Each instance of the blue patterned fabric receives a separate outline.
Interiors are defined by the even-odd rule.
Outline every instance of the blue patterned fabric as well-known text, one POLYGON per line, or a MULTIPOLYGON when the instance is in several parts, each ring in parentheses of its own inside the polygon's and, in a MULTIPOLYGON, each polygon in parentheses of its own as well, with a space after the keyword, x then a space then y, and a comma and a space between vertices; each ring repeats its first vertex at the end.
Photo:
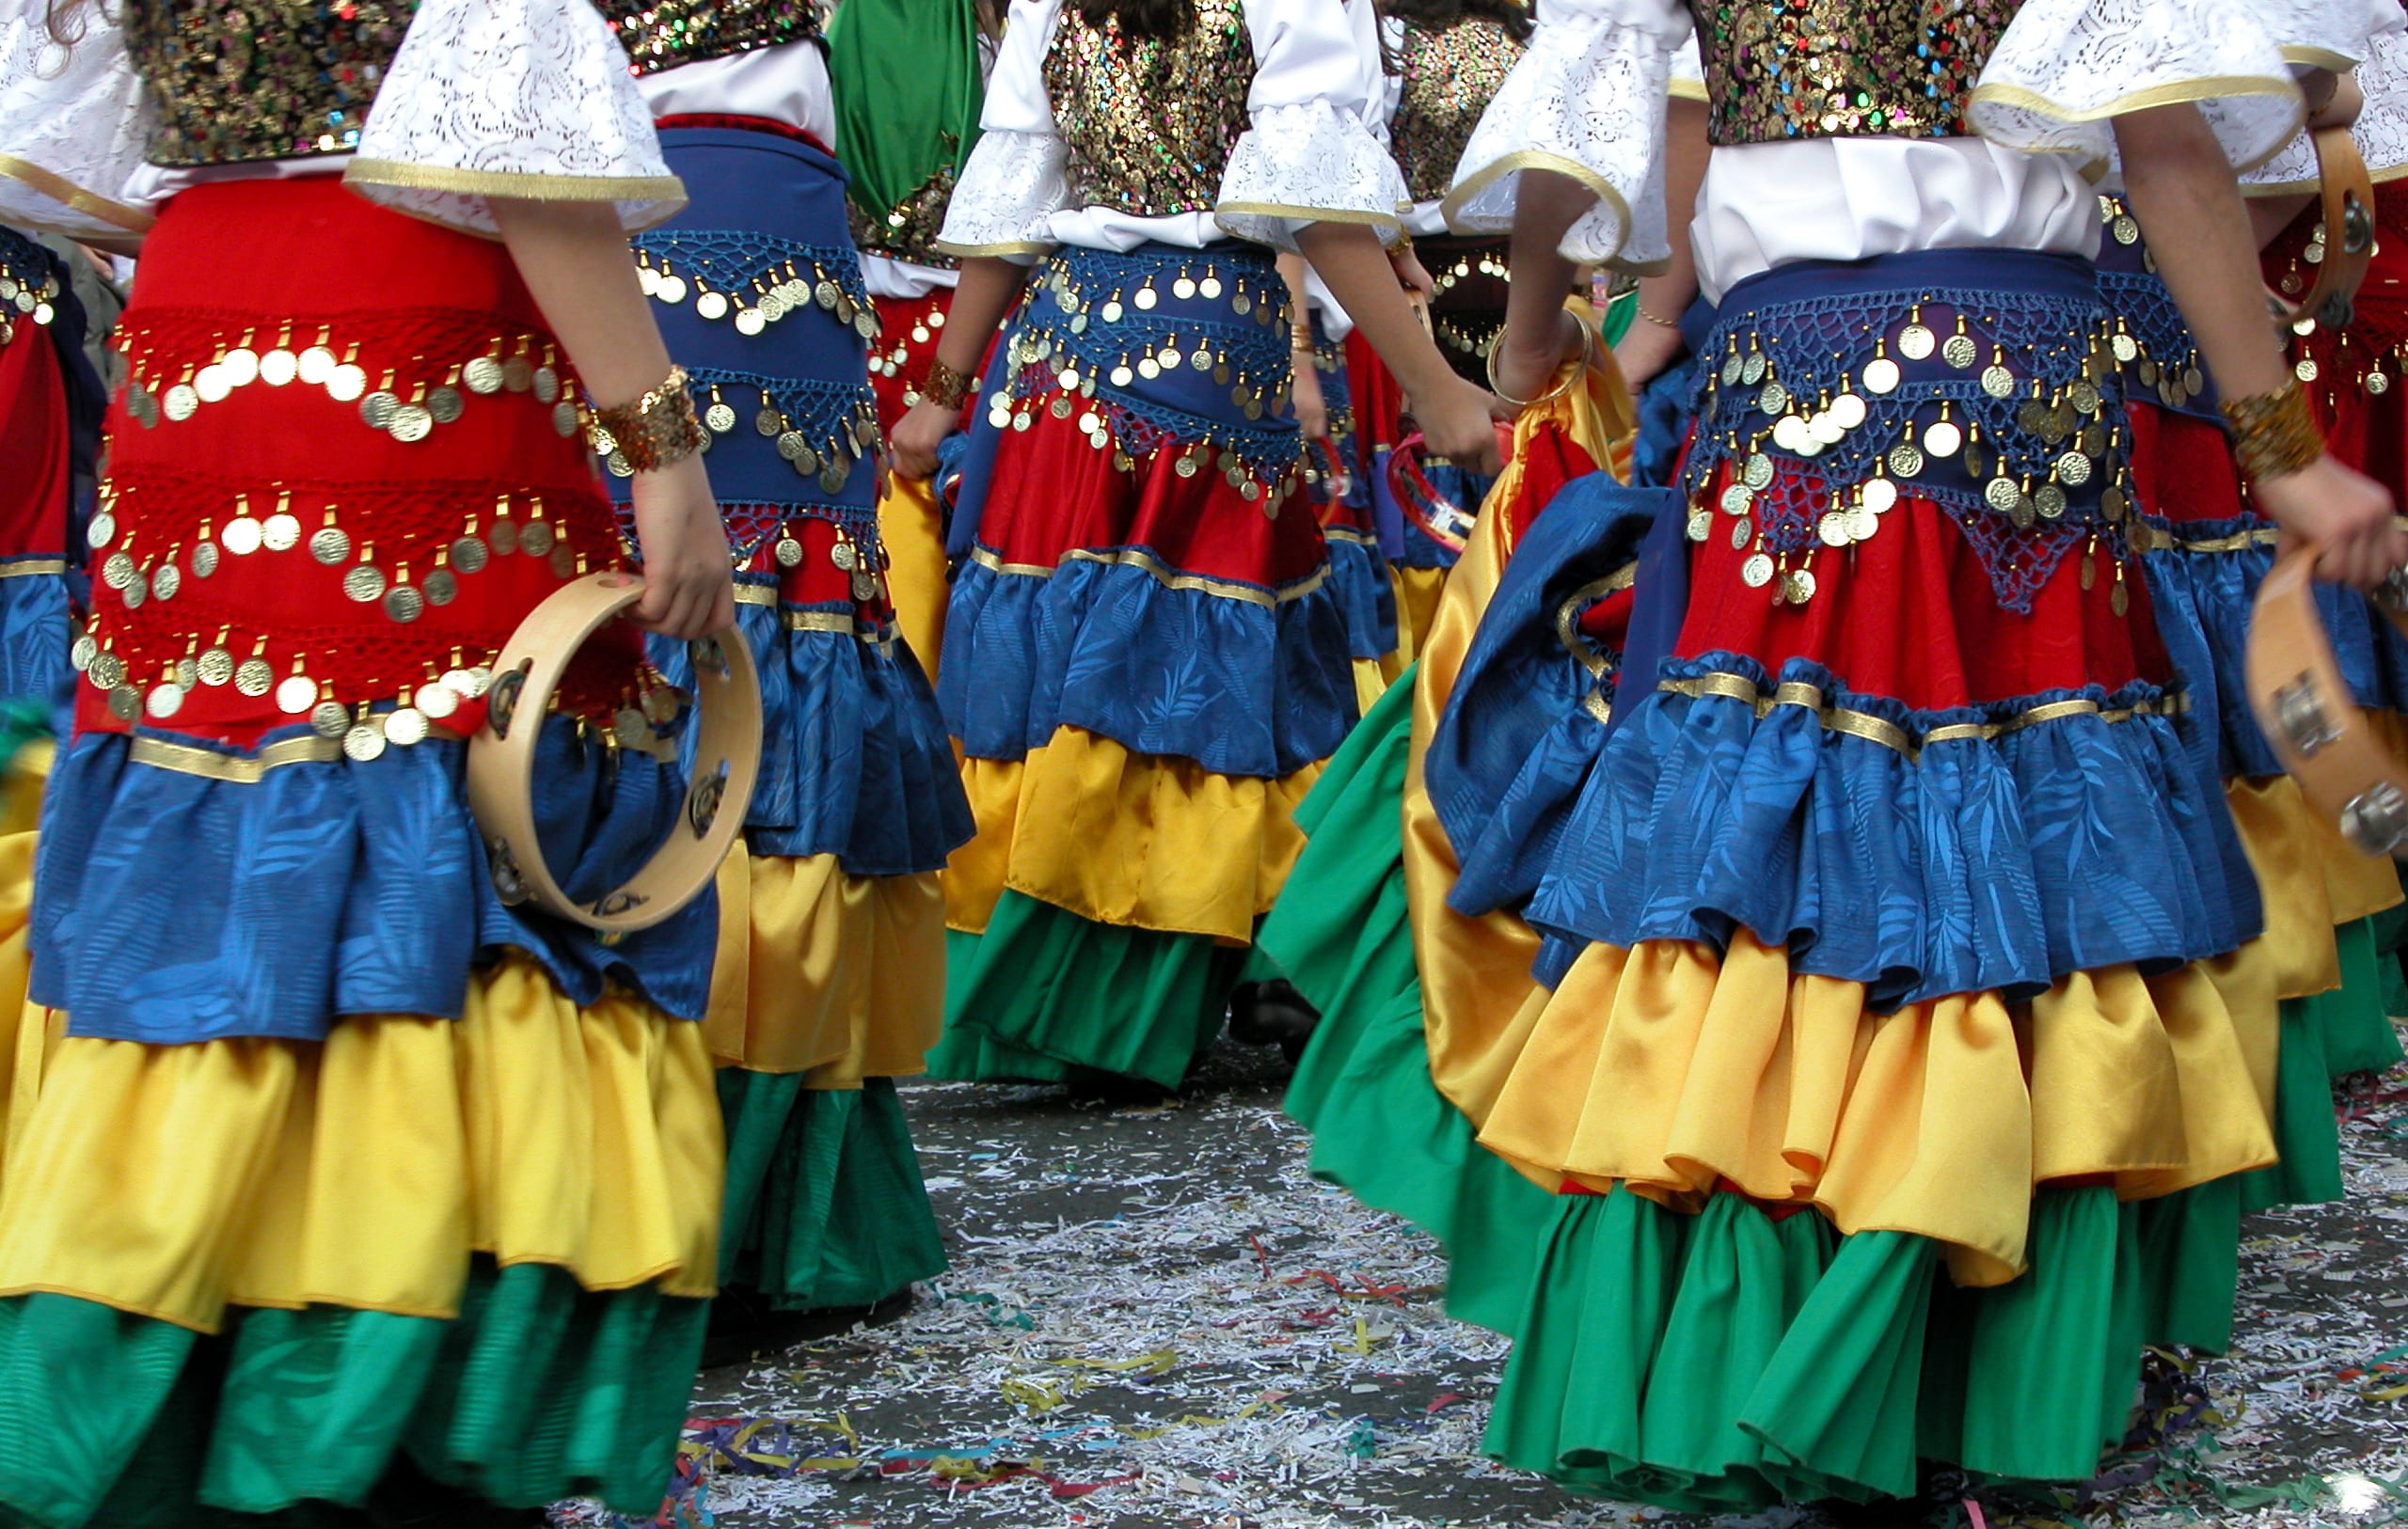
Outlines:
POLYGON ((1395 652, 1398 645, 1398 617, 1394 584, 1386 562, 1373 537, 1340 528, 1324 530, 1330 571, 1327 581, 1341 613, 1353 659, 1377 661, 1395 652))
POLYGON ((1568 483, 1532 522, 1485 614, 1428 746, 1423 775, 1436 817, 1459 858, 1455 898, 1478 907, 1517 906, 1533 895, 1607 733, 1602 713, 1613 703, 1623 654, 1583 639, 1573 624, 1605 595, 1599 582, 1633 573, 1642 539, 1658 518, 1681 519, 1683 500, 1675 491, 1627 488, 1596 472, 1568 483))
MULTIPOLYGON (((1544 931, 1571 941, 1691 940, 1722 947, 1737 925, 1788 950, 1795 970, 1861 982, 1880 1010, 1946 994, 2000 988, 2013 1001, 2035 995, 2069 971, 2131 962, 2151 971, 2226 953, 2241 942, 2223 844, 2233 833, 2220 796, 2202 785, 2171 720, 2154 714, 2111 723, 2094 713, 2045 721, 1995 737, 1927 744, 1918 758, 1851 733, 1826 730, 1814 710, 1776 704, 1763 719, 1745 700, 1662 689, 1625 705, 1553 849, 1525 917, 1544 931)), ((1717 653, 1664 664, 1666 684, 1735 676, 1769 698, 1777 684, 1814 685, 1829 705, 1861 713, 1919 735, 1944 725, 2005 721, 2033 707, 2077 698, 2115 709, 2156 702, 2155 690, 2050 692, 1979 709, 1919 714, 1892 700, 1853 694, 1818 664, 1794 659, 1775 677, 1743 655, 1717 653)), ((1461 727, 1479 728, 1487 698, 1465 696, 1461 727)))
MULTIPOLYGON (((662 924, 607 946, 595 933, 499 902, 464 789, 466 744, 434 740, 387 750, 373 762, 289 763, 246 784, 131 762, 128 736, 89 733, 72 741, 53 771, 44 803, 30 933, 32 1001, 68 1012, 72 1033, 167 1045, 242 1035, 319 1040, 344 1016, 396 1013, 459 1017, 472 967, 516 948, 541 962, 572 1002, 593 1004, 609 982, 629 987, 675 1017, 698 1018, 706 1000, 717 930, 717 897, 708 891, 662 924)), ((581 742, 571 718, 547 718, 534 771, 538 829, 547 861, 571 895, 591 900, 619 884, 681 820, 683 774, 641 756, 581 742)), ((216 754, 230 751, 197 739, 149 734, 216 754)), ((308 736, 301 727, 267 738, 308 736)))
MULTIPOLYGON (((76 677, 68 658, 77 627, 71 606, 68 575, 62 573, 37 573, 0 576, 0 700, 37 701, 54 712, 55 733, 65 737, 71 724, 76 677)), ((56 562, 56 558, 0 559, 0 569, 13 563, 56 562)))
POLYGON ((1075 726, 1111 738, 1133 751, 1190 759, 1219 775, 1282 777, 1334 753, 1356 716, 1345 618, 1325 573, 1296 599, 1252 601, 1196 589, 1176 589, 1133 563, 1072 559, 1047 575, 1002 571, 975 560, 961 566, 953 586, 937 694, 949 730, 969 756, 1010 761, 1046 743, 1060 725, 1075 726))
MULTIPOLYGON (((2250 711, 2245 683, 2246 638, 2257 591, 2274 561, 2275 547, 2260 544, 2210 554, 2158 547, 2141 558, 2153 610, 2171 651, 2187 638, 2198 644, 2192 655, 2176 654, 2178 665, 2192 680, 2198 711, 2211 723, 2210 737, 2219 777, 2281 775, 2284 771, 2250 711)), ((2320 582, 2313 591, 2340 671, 2361 705, 2408 711, 2408 642, 2360 593, 2320 582)), ((2200 542, 2263 529, 2266 522, 2245 516, 2239 520, 2185 522, 2176 528, 2183 542, 2200 542)))
POLYGON ((1681 458, 1695 422, 1695 412, 1702 370, 1696 356, 1687 355, 1649 382, 1637 399, 1639 432, 1633 447, 1629 480, 1634 486, 1667 487, 1676 482, 1681 458))
MULTIPOLYGON (((874 642, 847 632, 792 629, 785 617, 801 611, 849 619, 849 608, 739 604, 737 623, 760 670, 766 740, 758 780, 747 820, 747 844, 752 854, 798 858, 834 853, 848 875, 869 876, 911 875, 941 870, 951 851, 973 837, 974 827, 951 749, 941 728, 932 693, 918 662, 892 633, 874 642)), ((652 640, 651 656, 671 683, 688 686, 691 668, 685 643, 652 640)), ((739 581, 757 588, 768 581, 748 575, 739 581)))

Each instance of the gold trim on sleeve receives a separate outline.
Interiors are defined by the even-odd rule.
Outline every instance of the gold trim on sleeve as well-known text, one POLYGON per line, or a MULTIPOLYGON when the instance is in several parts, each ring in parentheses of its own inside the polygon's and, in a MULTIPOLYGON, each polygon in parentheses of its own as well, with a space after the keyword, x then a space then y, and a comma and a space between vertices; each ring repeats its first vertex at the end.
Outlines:
POLYGON ((66 208, 131 233, 148 233, 156 220, 134 207, 90 193, 49 170, 13 155, 0 154, 0 174, 25 184, 66 208))
MULTIPOLYGON (((2305 100, 2295 83, 2259 75, 2202 77, 2131 92, 2098 107, 2078 110, 2061 104, 2034 90, 2003 83, 1979 85, 1968 101, 1967 118, 1978 123, 1977 109, 1989 104, 2027 112, 2059 122, 2080 124, 2111 122, 2115 118, 2159 107, 2243 97, 2289 98, 2292 116, 2288 127, 2273 137, 2272 148, 2233 168, 2242 175, 2273 159, 2292 142, 2307 120, 2305 100)), ((2084 166, 2083 174, 2093 180, 2104 173, 2105 166, 2084 166)), ((2076 150, 2039 145, 2027 151, 2070 153, 2076 150)))
POLYGON ((681 206, 688 200, 686 189, 677 176, 582 176, 543 172, 485 171, 381 159, 355 158, 344 172, 345 182, 491 197, 541 201, 673 202, 681 206))
POLYGON ((1545 150, 1525 150, 1499 157, 1453 187, 1440 204, 1440 211, 1450 230, 1459 234, 1477 234, 1496 231, 1462 224, 1461 215, 1465 204, 1504 177, 1532 170, 1551 171, 1573 179, 1612 209, 1619 220, 1621 234, 1615 248, 1597 262, 1626 274, 1645 276, 1658 274, 1668 267, 1670 260, 1641 262, 1622 259, 1635 226, 1630 208, 1623 195, 1605 179, 1576 161, 1545 150))

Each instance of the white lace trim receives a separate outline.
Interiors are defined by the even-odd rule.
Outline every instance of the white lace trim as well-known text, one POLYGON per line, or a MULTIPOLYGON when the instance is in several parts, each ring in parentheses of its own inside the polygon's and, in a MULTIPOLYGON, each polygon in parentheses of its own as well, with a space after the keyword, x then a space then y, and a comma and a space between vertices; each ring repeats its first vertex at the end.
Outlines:
POLYGON ((1296 228, 1316 221, 1362 223, 1377 227, 1387 244, 1402 233, 1399 213, 1413 201, 1394 158, 1361 121, 1323 100, 1260 107, 1252 113, 1252 126, 1233 149, 1224 175, 1215 219, 1229 234, 1292 251, 1296 228))
POLYGON ((81 12, 82 35, 67 49, 50 38, 43 0, 0 0, 0 221, 81 237, 121 237, 148 229, 148 213, 122 200, 125 186, 139 166, 153 120, 150 102, 130 64, 112 3, 87 5, 81 12))
POLYGON ((2404 22, 2397 0, 2259 0, 2259 23, 2273 36, 2288 60, 2299 67, 2345 71, 2366 58, 2371 38, 2399 30, 2404 22))
POLYGON ((986 127, 958 178, 936 247, 957 257, 1026 255, 1050 251, 1056 243, 1048 231, 1052 214, 1068 205, 1067 144, 1054 134, 986 127))
POLYGON ((2280 46, 2251 0, 2027 0, 1992 55, 1972 99, 1968 118, 1982 136, 2022 151, 2069 154, 2093 177, 2108 175, 2115 164, 2115 117, 2173 102, 2195 102, 2237 168, 2247 170, 2274 154, 2300 127, 2305 106, 2280 46))
MULTIPOLYGON (((2374 38, 2366 59, 2355 71, 2366 103, 2351 132, 2362 157, 2375 180, 2385 181, 2408 176, 2408 32, 2394 32, 2374 38)), ((2244 178, 2246 191, 2253 196, 2273 196, 2313 192, 2321 183, 2310 136, 2302 132, 2269 162, 2244 178)))
POLYGON ((630 232, 660 222, 683 206, 685 192, 663 160, 648 112, 610 26, 586 0, 425 0, 380 88, 345 182, 373 200, 417 216, 481 234, 496 231, 486 197, 611 201, 630 232))
POLYGON ((1568 260, 1644 270, 1669 259, 1663 172, 1666 112, 1672 55, 1682 37, 1606 15, 1576 14, 1545 22, 1469 139, 1444 209, 1449 224, 1462 233, 1492 233, 1511 229, 1519 174, 1531 168, 1568 174, 1597 194, 1598 202, 1570 229, 1560 247, 1568 260))

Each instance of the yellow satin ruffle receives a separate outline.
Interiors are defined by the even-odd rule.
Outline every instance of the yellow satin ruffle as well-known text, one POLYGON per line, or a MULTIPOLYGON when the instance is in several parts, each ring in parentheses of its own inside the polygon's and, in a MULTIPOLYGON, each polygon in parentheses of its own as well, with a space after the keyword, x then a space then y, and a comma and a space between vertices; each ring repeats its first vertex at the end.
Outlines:
POLYGON ((1398 656, 1407 664, 1423 654, 1450 571, 1447 569, 1391 565, 1390 572, 1398 620, 1398 656))
MULTIPOLYGON (((23 1010, 29 976, 28 932, 37 837, 35 828, 55 751, 50 739, 36 739, 22 747, 0 780, 0 1016, 19 1016, 23 1010)), ((5 1174, 10 1143, 20 1132, 39 1084, 45 1027, 38 1021, 16 1025, 13 1034, 0 1035, 0 1174, 5 1174)))
POLYGON ((2020 1272, 2035 1185, 2109 1177, 2126 1198, 2152 1197, 2273 1162, 2276 1150, 2254 1079, 2217 985, 2197 967, 2147 979, 2129 967, 2075 973, 2028 1004, 2008 1005, 1994 992, 1949 996, 1882 1016, 1866 1011, 1862 985, 1792 972, 1785 953, 1741 931, 1723 958, 1687 941, 1589 947, 1527 1030, 1480 1140, 1545 1185, 1572 1180, 1601 1190, 1618 1180, 1666 1203, 1692 1208, 1724 1180, 1761 1200, 1815 1205, 1845 1233, 1878 1228, 1916 1233, 1947 1243, 1959 1283, 2000 1284, 2020 1272))
POLYGON ((845 874, 833 854, 801 859, 731 856, 720 871, 720 936, 703 1034, 714 1061, 757 1072, 806 1074, 805 1086, 816 1090, 858 1088, 864 1078, 917 1076, 942 1031, 945 969, 944 903, 937 874, 866 878, 845 874))
POLYGON ((879 532, 888 560, 887 587, 898 631, 931 680, 937 671, 949 599, 948 568, 933 483, 889 473, 883 476, 878 508, 879 532))
POLYGON ((1546 997, 1529 975, 1539 938, 1525 923, 1505 912, 1466 919, 1446 904, 1460 869, 1428 796, 1421 771, 1426 749, 1481 619, 1513 551, 1513 509, 1523 493, 1524 446, 1541 429, 1561 430, 1619 478, 1625 476, 1635 419, 1626 386, 1608 357, 1566 393, 1524 411, 1516 425, 1517 451, 1493 487, 1422 638, 1403 801, 1403 870, 1424 1000, 1426 1037, 1434 1080, 1442 1093, 1477 1126, 1486 1120, 1523 1032, 1546 997))
POLYGON ((48 1032, 34 1101, 12 1143, 0 1196, 0 1293, 62 1292, 204 1332, 217 1331, 227 1305, 293 1308, 321 1303, 440 1318, 456 1315, 472 1254, 562 1267, 589 1290, 657 1284, 666 1295, 703 1297, 714 1293, 724 1149, 712 1068, 699 1028, 616 992, 579 1011, 534 963, 515 957, 474 977, 461 1020, 402 1017, 345 1019, 320 1045, 244 1037, 169 1047, 67 1036, 45 1010, 26 1009, 25 1030, 48 1032))
POLYGON ((1230 943, 1247 943, 1292 869, 1305 841, 1293 823, 1293 812, 1321 772, 1318 764, 1276 780, 1218 775, 1189 760, 1135 753, 1106 737, 1066 725, 1022 761, 964 760, 963 780, 977 826, 976 837, 953 855, 943 880, 951 928, 981 934, 1005 889, 1018 891, 1097 922, 1210 936, 1230 943))

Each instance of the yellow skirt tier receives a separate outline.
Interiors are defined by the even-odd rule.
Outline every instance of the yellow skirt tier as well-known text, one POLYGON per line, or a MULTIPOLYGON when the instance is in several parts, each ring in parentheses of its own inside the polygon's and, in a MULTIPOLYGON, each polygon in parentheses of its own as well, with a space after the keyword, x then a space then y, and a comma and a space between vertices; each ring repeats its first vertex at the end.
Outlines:
POLYGON ((0 1295, 59 1292, 206 1332, 218 1331, 228 1305, 283 1308, 328 1304, 416 1316, 455 1317, 473 1255, 559 1267, 594 1291, 656 1285, 668 1296, 714 1294, 723 1154, 718 1099, 701 1028, 614 993, 579 1011, 534 963, 515 957, 474 978, 461 1020, 400 1017, 343 1020, 322 1045, 245 1037, 167 1047, 65 1036, 64 1017, 28 1007, 17 1038, 10 1138, 0 1198, 0 1295))
POLYGON ((797 859, 738 856, 730 856, 719 877, 721 924, 704 1036, 715 1062, 764 1073, 801 1073, 809 1089, 854 1089, 867 1077, 916 1077, 942 1032, 944 997, 945 906, 937 874, 867 878, 845 874, 833 855, 797 859))
POLYGON ((1304 846, 1292 814, 1321 770, 1317 764, 1275 780, 1218 775, 1189 760, 1134 753, 1109 738, 1067 725, 1020 761, 966 759, 962 775, 977 826, 977 836, 953 855, 943 880, 949 922, 955 930, 983 934, 1004 890, 1018 891, 1094 922, 1212 937, 1231 944, 1250 943, 1257 918, 1269 910, 1304 846))
POLYGON ((887 585, 898 629, 926 673, 932 678, 937 671, 949 600, 948 564, 943 542, 941 519, 932 482, 889 473, 883 477, 878 508, 879 528, 888 560, 887 585))

